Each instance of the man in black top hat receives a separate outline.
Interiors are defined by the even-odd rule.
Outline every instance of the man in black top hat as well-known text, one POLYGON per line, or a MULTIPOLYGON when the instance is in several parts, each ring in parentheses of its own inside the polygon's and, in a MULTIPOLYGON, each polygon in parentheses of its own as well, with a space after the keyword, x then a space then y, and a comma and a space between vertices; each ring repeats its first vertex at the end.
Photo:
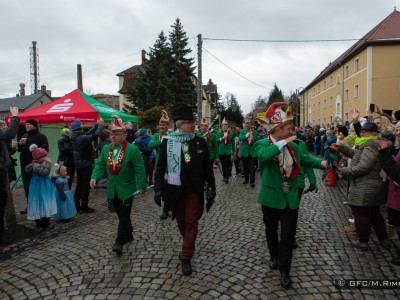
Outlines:
POLYGON ((179 230, 183 238, 183 245, 180 254, 180 258, 182 262, 182 273, 189 276, 192 272, 191 261, 195 250, 195 243, 198 232, 198 221, 202 215, 204 207, 204 187, 207 182, 207 201, 213 201, 215 196, 215 181, 213 171, 211 166, 207 143, 204 139, 195 135, 195 121, 191 107, 181 107, 174 113, 174 120, 177 130, 164 138, 161 148, 155 176, 155 202, 161 207, 161 200, 164 195, 168 197, 172 210, 172 219, 176 218, 179 230))

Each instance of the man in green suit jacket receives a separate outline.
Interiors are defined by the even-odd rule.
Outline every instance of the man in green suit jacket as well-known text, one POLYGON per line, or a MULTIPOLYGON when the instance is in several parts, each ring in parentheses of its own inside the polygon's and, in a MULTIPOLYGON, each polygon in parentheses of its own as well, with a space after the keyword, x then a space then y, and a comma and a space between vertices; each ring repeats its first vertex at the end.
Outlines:
POLYGON ((112 250, 118 254, 122 254, 122 248, 123 244, 132 241, 133 237, 132 233, 133 229, 130 217, 134 192, 139 191, 142 195, 146 190, 147 186, 146 177, 146 173, 142 156, 138 148, 126 141, 126 132, 121 123, 116 117, 111 127, 111 144, 103 148, 99 158, 96 163, 90 183, 91 188, 95 187, 96 183, 104 174, 107 170, 108 181, 107 198, 112 200, 119 219, 118 232, 116 240, 112 250))
POLYGON ((257 201, 261 206, 265 228, 267 242, 270 255, 269 267, 272 269, 279 269, 281 275, 280 282, 282 287, 286 289, 291 287, 291 280, 289 275, 291 267, 293 245, 296 232, 298 215, 299 201, 299 191, 300 185, 297 177, 299 173, 301 165, 313 168, 326 168, 326 161, 303 154, 295 142, 293 118, 286 102, 278 102, 271 105, 267 110, 264 118, 259 118, 260 123, 267 129, 268 135, 265 139, 258 141, 255 146, 260 168, 262 185, 257 201), (281 221, 281 226, 280 243, 278 240, 278 225, 281 221))
POLYGON ((240 149, 240 156, 242 161, 243 167, 244 176, 245 180, 244 179, 243 185, 249 183, 250 178, 250 186, 253 187, 255 186, 255 163, 257 159, 257 155, 255 151, 255 143, 258 139, 258 131, 251 128, 251 119, 247 118, 244 124, 244 129, 241 130, 239 136, 239 141, 241 142, 240 149))
MULTIPOLYGON (((156 159, 155 166, 157 166, 161 145, 163 140, 168 134, 168 130, 170 125, 170 121, 167 112, 164 110, 162 110, 162 115, 159 121, 159 132, 153 135, 151 140, 148 145, 149 150, 150 149, 156 149, 156 159)), ((167 219, 169 217, 170 205, 167 197, 163 197, 162 199, 163 201, 163 205, 162 214, 160 215, 160 219, 163 220, 167 219)))
POLYGON ((213 132, 209 131, 209 124, 206 118, 202 118, 202 123, 201 121, 200 130, 196 131, 196 135, 205 139, 208 146, 208 149, 210 157, 211 166, 213 166, 215 160, 218 159, 218 145, 216 139, 216 134, 213 132))
POLYGON ((234 133, 228 129, 228 123, 224 117, 222 124, 222 129, 217 132, 216 137, 218 145, 218 154, 222 167, 223 176, 223 180, 225 183, 229 183, 229 178, 231 175, 231 171, 232 167, 231 162, 231 156, 233 151, 235 151, 235 140, 234 133))

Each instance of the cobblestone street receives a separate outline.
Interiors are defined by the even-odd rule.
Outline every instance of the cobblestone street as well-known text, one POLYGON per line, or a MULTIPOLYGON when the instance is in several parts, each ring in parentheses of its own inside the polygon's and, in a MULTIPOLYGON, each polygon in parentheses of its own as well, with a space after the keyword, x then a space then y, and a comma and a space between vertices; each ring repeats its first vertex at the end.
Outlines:
MULTIPOLYGON (((117 228, 117 215, 107 210, 105 189, 98 188, 92 192, 89 204, 97 210, 91 214, 79 214, 73 221, 61 223, 54 222, 55 228, 18 242, 0 248, 0 299, 222 299, 398 299, 400 289, 340 288, 333 283, 341 279, 399 279, 400 267, 389 263, 395 252, 393 246, 390 252, 380 247, 379 242, 373 233, 369 251, 365 252, 355 249, 350 242, 356 236, 343 232, 343 226, 348 225, 350 210, 343 202, 345 198, 345 181, 339 181, 337 187, 329 188, 319 183, 319 193, 304 194, 301 205, 297 236, 299 247, 294 252, 291 275, 293 288, 285 291, 279 285, 279 271, 271 271, 268 267, 269 256, 266 244, 261 210, 256 200, 259 189, 259 174, 256 179, 256 187, 244 186, 242 177, 232 177, 229 184, 223 183, 218 169, 214 169, 217 182, 217 200, 209 214, 205 213, 200 221, 200 233, 197 241, 196 252, 192 262, 194 273, 187 277, 182 275, 178 256, 181 246, 181 238, 175 222, 170 219, 163 221, 159 220, 160 208, 154 204, 152 190, 135 200, 132 212, 134 239, 130 244, 126 244, 120 257, 111 251, 117 228)), ((17 213, 25 207, 22 187, 14 190, 14 200, 17 213)), ((36 231, 32 222, 25 221, 26 216, 19 215, 19 223, 36 231)))

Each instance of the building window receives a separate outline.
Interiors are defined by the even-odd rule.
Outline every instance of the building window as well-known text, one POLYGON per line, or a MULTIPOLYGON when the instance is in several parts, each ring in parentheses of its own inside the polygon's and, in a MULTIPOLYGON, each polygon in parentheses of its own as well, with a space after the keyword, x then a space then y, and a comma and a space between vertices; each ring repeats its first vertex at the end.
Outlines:
POLYGON ((320 110, 320 102, 318 102, 318 108, 316 109, 320 110))
POLYGON ((354 65, 354 72, 358 72, 359 70, 359 59, 356 59, 354 65))
POLYGON ((347 64, 344 69, 344 78, 347 78, 349 75, 349 67, 347 64))
POLYGON ((340 103, 337 103, 336 108, 336 114, 340 114, 340 103))
POLYGON ((316 104, 314 104, 313 107, 314 111, 316 111, 316 104))
POLYGON ((345 121, 348 121, 349 119, 349 114, 347 113, 345 113, 345 121))
POLYGON ((317 95, 316 94, 315 92, 315 88, 313 88, 313 96, 317 95))
POLYGON ((318 86, 318 95, 320 92, 320 83, 318 86))
POLYGON ((326 90, 326 80, 324 80, 323 85, 323 89, 326 90))
POLYGON ((320 119, 318 119, 318 124, 322 124, 320 122, 320 119))
POLYGON ((334 123, 333 122, 333 116, 330 116, 330 124, 334 123))
POLYGON ((325 110, 326 106, 326 99, 324 99, 323 102, 323 107, 325 110))
POLYGON ((344 101, 350 100, 349 99, 349 91, 347 88, 344 93, 344 101))
POLYGON ((334 97, 330 96, 330 104, 328 105, 332 106, 333 104, 333 98, 334 97))
POLYGON ((326 124, 326 118, 323 119, 324 124, 326 124))
POLYGON ((354 90, 354 98, 358 98, 359 96, 359 85, 355 85, 354 90))
POLYGON ((340 93, 341 87, 340 81, 338 81, 337 84, 337 93, 340 93))
POLYGON ((330 76, 330 86, 333 86, 333 76, 330 76))

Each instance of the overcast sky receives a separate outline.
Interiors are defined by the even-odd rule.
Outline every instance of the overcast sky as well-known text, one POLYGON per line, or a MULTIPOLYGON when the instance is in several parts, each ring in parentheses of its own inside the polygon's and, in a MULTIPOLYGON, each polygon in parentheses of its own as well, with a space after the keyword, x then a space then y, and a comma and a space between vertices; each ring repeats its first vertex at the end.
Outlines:
POLYGON ((76 65, 82 63, 84 92, 118 94, 118 80, 117 73, 141 62, 141 49, 147 50, 152 47, 162 29, 167 34, 176 18, 180 18, 189 39, 190 46, 197 65, 197 34, 203 34, 203 85, 211 78, 218 87, 220 95, 230 92, 236 95, 244 113, 248 112, 258 96, 267 97, 274 83, 287 95, 299 88, 304 87, 319 74, 322 70, 355 42, 270 43, 217 41, 206 39, 287 40, 314 40, 355 39, 360 38, 391 13, 396 5, 400 8, 400 0, 340 0, 332 1, 310 0, 281 0, 277 1, 263 0, 205 0, 201 1, 181 0, 44 0, 28 1, 2 0, 0 4, 0 28, 1 35, 0 58, 0 98, 12 97, 19 91, 19 83, 25 83, 27 94, 31 93, 30 76, 30 48, 35 40, 39 51, 39 64, 40 84, 45 84, 48 90, 52 90, 52 96, 62 96, 77 88, 76 65))

